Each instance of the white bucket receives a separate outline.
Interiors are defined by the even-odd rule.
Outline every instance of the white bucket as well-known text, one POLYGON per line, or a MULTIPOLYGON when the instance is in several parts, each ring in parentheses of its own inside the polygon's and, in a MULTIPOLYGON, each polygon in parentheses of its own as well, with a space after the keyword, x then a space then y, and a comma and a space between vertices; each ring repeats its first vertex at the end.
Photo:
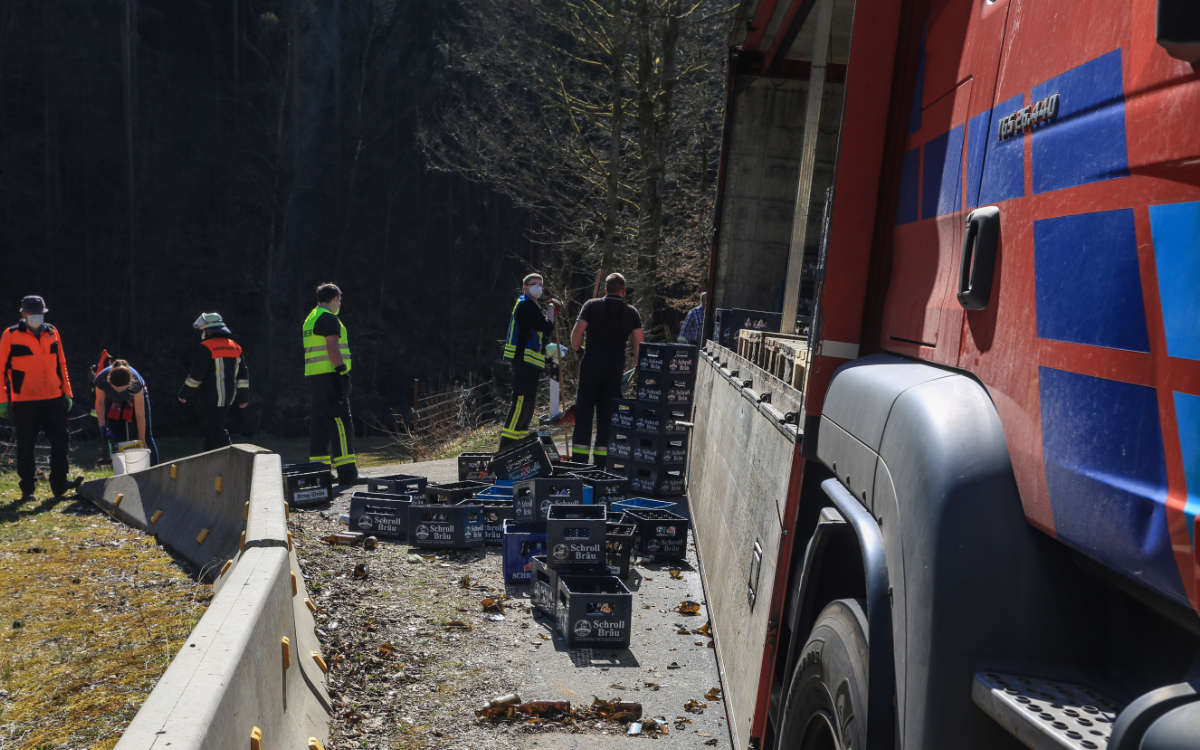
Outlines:
POLYGON ((150 450, 143 448, 133 448, 120 452, 112 453, 113 471, 114 475, 136 472, 150 467, 150 450))

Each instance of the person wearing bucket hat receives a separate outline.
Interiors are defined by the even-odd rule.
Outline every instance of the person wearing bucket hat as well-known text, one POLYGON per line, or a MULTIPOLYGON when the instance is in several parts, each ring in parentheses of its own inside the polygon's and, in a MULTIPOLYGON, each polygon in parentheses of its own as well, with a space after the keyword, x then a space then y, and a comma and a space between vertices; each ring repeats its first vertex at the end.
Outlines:
POLYGON ((184 404, 195 403, 204 410, 205 434, 204 450, 211 450, 232 444, 226 425, 229 411, 233 408, 245 408, 249 402, 249 371, 242 348, 234 339, 222 316, 216 312, 202 312, 193 323, 193 327, 200 332, 201 338, 192 355, 188 376, 179 391, 178 400, 184 404))
POLYGON ((31 496, 35 486, 34 446, 39 431, 44 433, 51 447, 50 486, 55 497, 61 497, 81 484, 82 476, 68 482, 68 449, 67 415, 73 404, 73 396, 62 342, 57 329, 43 320, 48 309, 42 297, 28 294, 20 302, 21 321, 7 328, 0 336, 0 366, 3 374, 0 389, 0 418, 11 419, 14 423, 17 441, 17 465, 20 488, 24 496, 31 496))

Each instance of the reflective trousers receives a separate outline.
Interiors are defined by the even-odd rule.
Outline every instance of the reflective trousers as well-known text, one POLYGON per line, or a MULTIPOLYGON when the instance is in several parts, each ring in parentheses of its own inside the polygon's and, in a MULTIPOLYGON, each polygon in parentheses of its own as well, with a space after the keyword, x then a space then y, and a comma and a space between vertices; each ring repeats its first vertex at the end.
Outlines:
POLYGON ((512 368, 512 401, 502 429, 499 446, 501 450, 527 436, 536 404, 537 390, 542 370, 519 362, 514 362, 512 368))
POLYGON ((600 373, 585 364, 581 369, 579 386, 575 406, 575 424, 572 440, 572 460, 587 463, 590 453, 593 463, 599 467, 606 467, 609 429, 611 420, 613 400, 620 397, 622 374, 620 370, 600 373), (595 448, 591 448, 593 418, 595 418, 595 448))
POLYGON ((352 481, 357 478, 356 458, 352 446, 352 435, 353 425, 348 394, 344 396, 339 391, 337 374, 330 373, 306 377, 310 388, 310 462, 330 464, 336 470, 340 480, 352 481))

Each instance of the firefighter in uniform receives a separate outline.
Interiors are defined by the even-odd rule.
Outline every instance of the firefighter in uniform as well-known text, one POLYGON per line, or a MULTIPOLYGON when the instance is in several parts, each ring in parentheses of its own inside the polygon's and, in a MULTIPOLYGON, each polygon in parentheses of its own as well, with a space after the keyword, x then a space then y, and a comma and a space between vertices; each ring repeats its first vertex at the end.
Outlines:
POLYGON ((516 301, 511 311, 502 358, 512 362, 512 403, 502 428, 499 446, 501 450, 527 436, 535 406, 539 379, 546 366, 546 334, 553 332, 552 313, 545 313, 536 301, 543 294, 542 277, 535 272, 524 276, 522 294, 516 301))
POLYGON ((0 418, 10 419, 14 422, 17 444, 17 468, 22 496, 31 496, 35 485, 34 445, 39 431, 44 432, 51 447, 50 488, 56 498, 79 486, 82 476, 68 483, 68 444, 67 415, 73 403, 73 395, 61 340, 57 328, 44 322, 44 315, 48 310, 42 297, 31 295, 23 298, 20 305, 21 321, 7 328, 0 336, 0 367, 3 371, 0 389, 0 418))
POLYGON ((226 425, 229 411, 233 408, 246 408, 249 401, 249 372, 241 346, 236 342, 219 313, 200 313, 192 326, 201 332, 201 340, 192 354, 188 376, 178 394, 179 403, 187 404, 196 402, 199 396, 204 396, 201 405, 204 410, 205 432, 204 450, 211 450, 232 444, 226 425))
POLYGON ((328 463, 336 470, 339 484, 354 484, 357 480, 356 458, 352 448, 352 419, 349 400, 352 363, 346 327, 339 318, 343 293, 335 284, 326 282, 316 288, 317 305, 309 314, 303 324, 304 374, 310 386, 311 407, 310 444, 310 462, 328 463))
POLYGON ((594 465, 606 467, 609 429, 613 399, 620 397, 627 339, 632 338, 634 345, 633 354, 636 362, 638 348, 643 339, 642 322, 637 309, 625 302, 626 284, 622 274, 614 273, 605 278, 606 297, 587 300, 571 333, 571 347, 578 352, 586 337, 575 408, 575 425, 572 440, 572 460, 587 463, 591 444, 593 415, 596 421, 595 448, 590 450, 594 465))

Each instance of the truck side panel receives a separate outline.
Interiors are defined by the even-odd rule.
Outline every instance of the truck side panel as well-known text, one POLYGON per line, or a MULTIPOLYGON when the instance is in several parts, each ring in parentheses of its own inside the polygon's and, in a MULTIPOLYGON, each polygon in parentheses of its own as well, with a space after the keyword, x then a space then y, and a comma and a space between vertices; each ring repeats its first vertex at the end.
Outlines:
POLYGON ((793 465, 799 455, 794 425, 782 427, 763 413, 756 399, 740 386, 742 377, 753 377, 749 367, 743 363, 737 379, 726 378, 712 361, 702 357, 696 383, 697 407, 689 454, 689 488, 693 527, 703 565, 709 610, 717 637, 715 641, 735 748, 747 748, 756 709, 764 665, 764 650, 774 653, 774 631, 778 624, 771 621, 777 575, 777 565, 782 538, 784 513, 793 465), (755 588, 753 600, 749 595, 751 583, 755 588))

